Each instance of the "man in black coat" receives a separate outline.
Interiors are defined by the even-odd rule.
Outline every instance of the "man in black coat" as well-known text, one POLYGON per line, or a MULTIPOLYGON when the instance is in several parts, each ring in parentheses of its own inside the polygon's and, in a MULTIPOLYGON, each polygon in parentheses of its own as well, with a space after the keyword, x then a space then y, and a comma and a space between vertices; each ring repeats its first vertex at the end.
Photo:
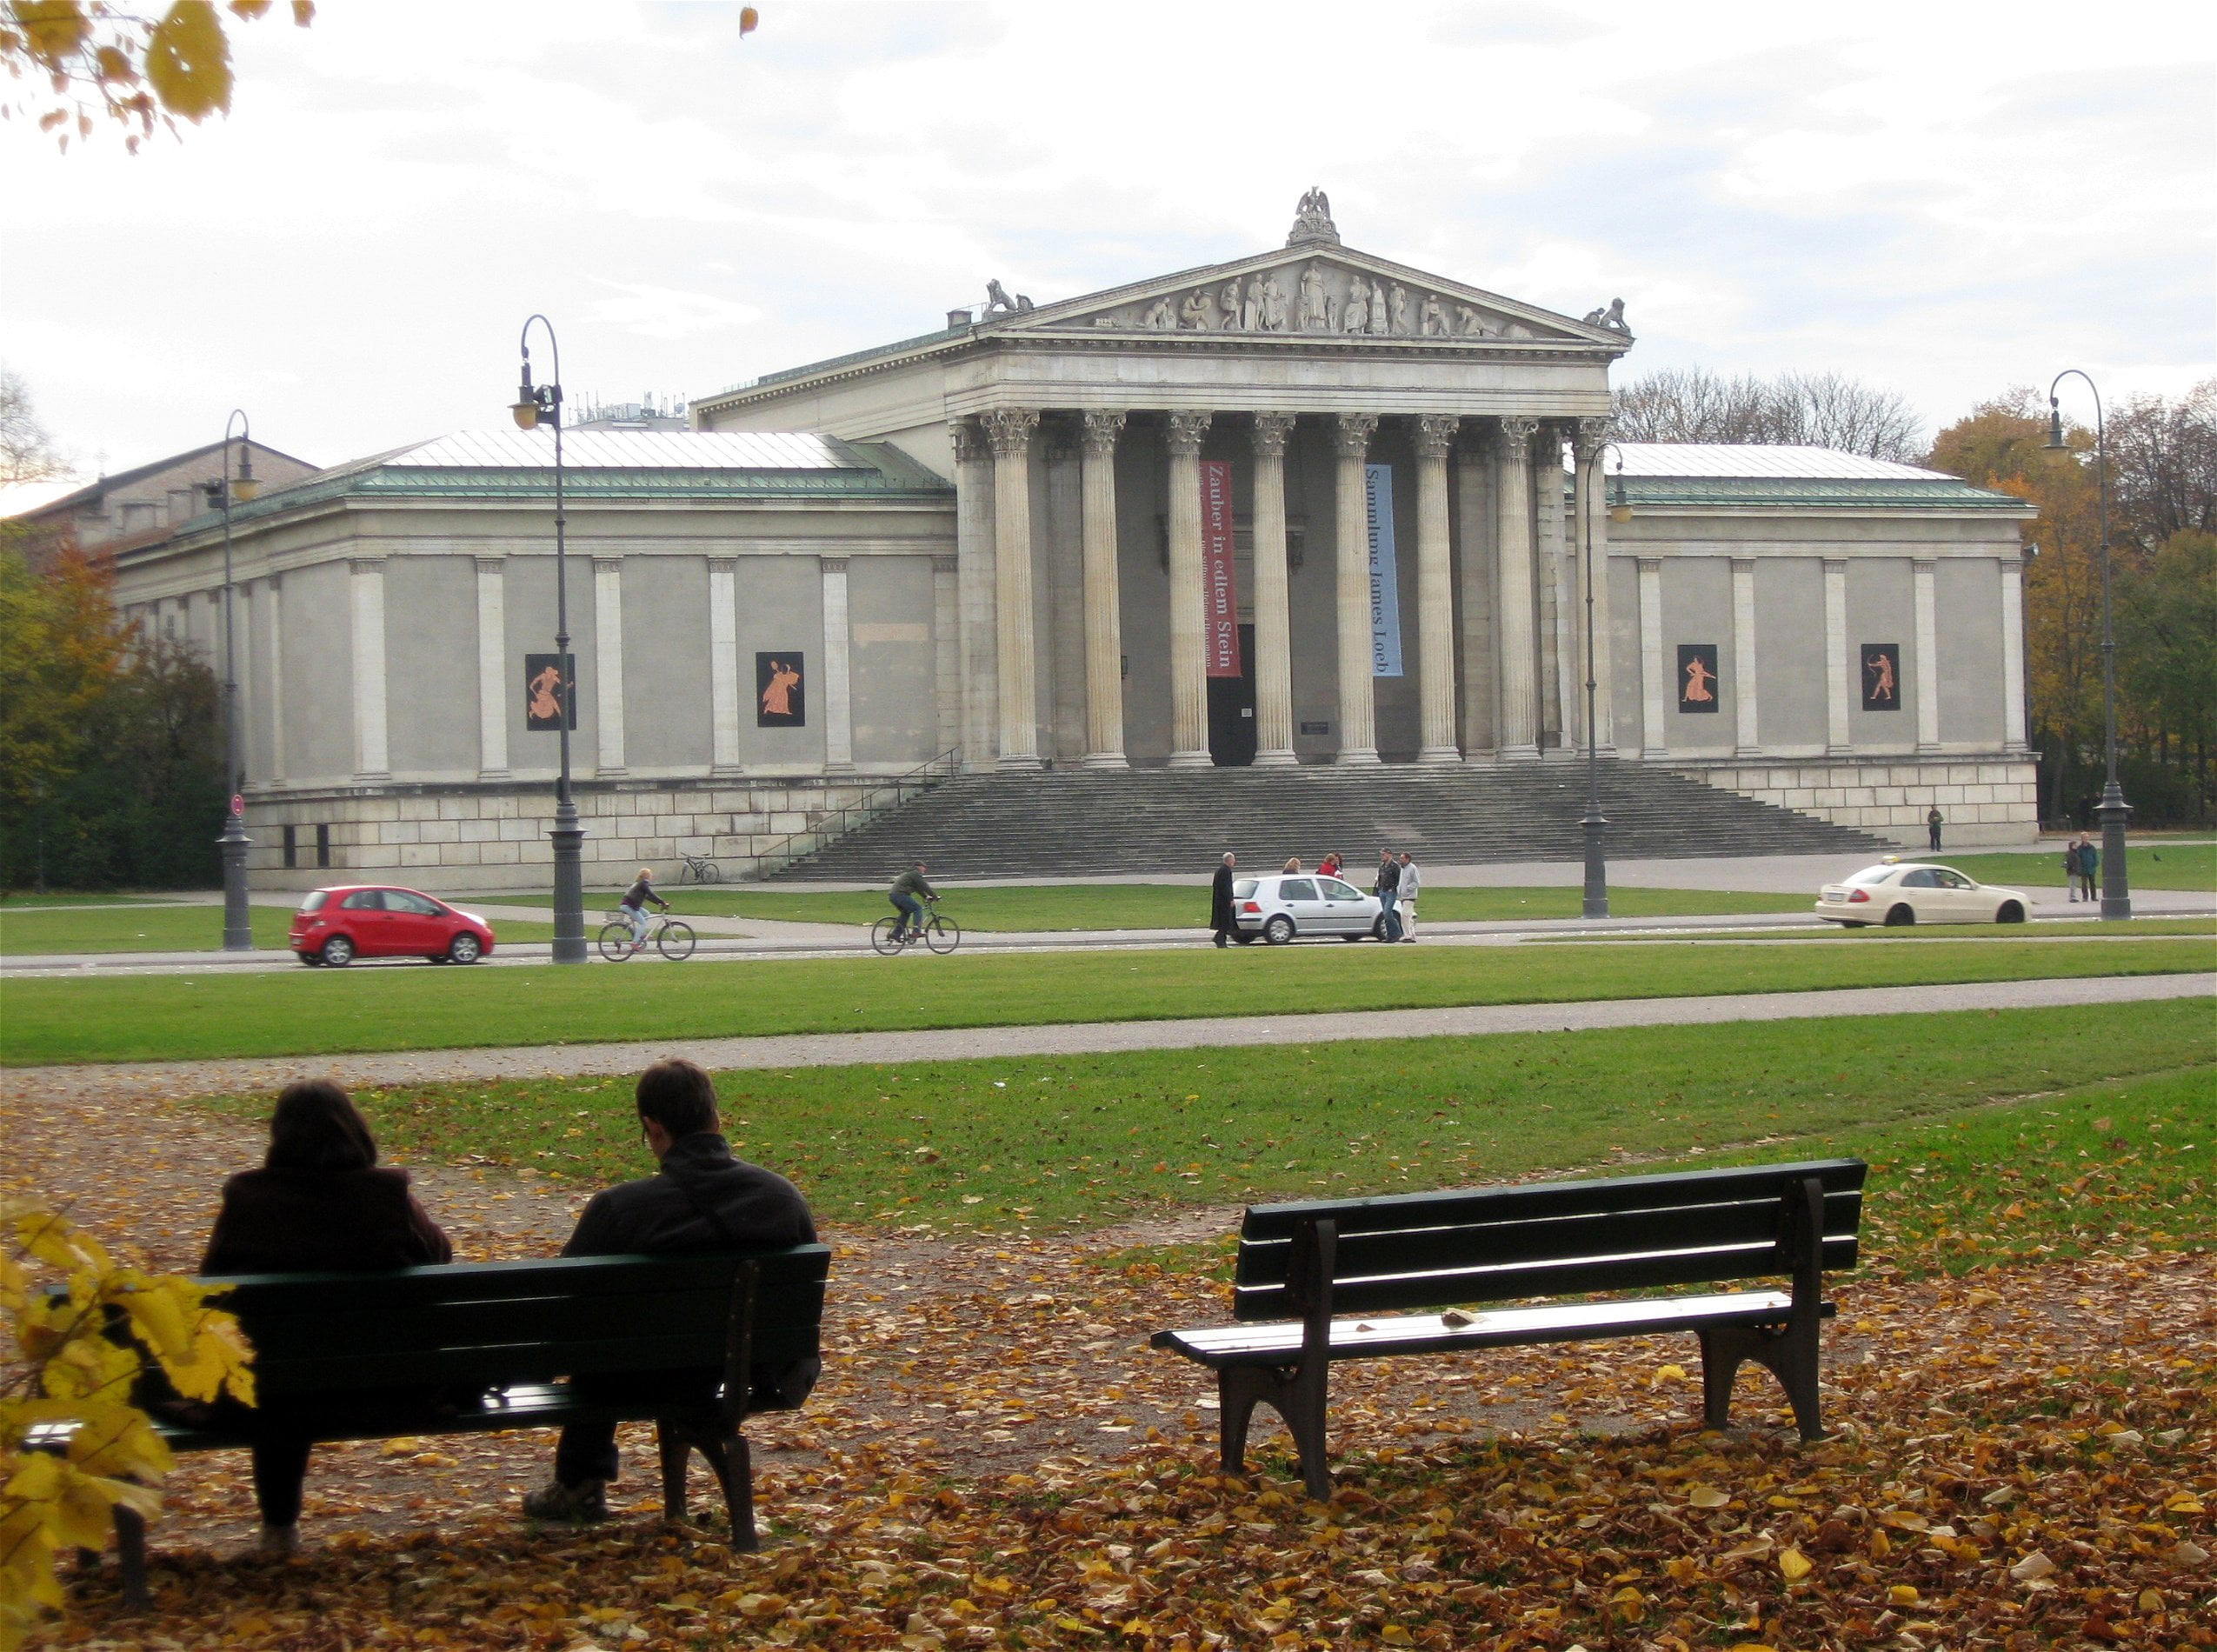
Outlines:
MULTIPOLYGON (((655 1063, 637 1081, 636 1103, 643 1137, 661 1164, 657 1175, 603 1190, 588 1206, 562 1254, 568 1256, 719 1253, 777 1249, 816 1242, 816 1234, 808 1204, 792 1183, 771 1170, 736 1159, 721 1133, 712 1080, 694 1062, 675 1058, 655 1063)), ((592 1520, 605 1516, 605 1484, 617 1475, 618 1460, 613 1422, 567 1425, 558 1441, 553 1482, 524 1498, 524 1513, 543 1519, 592 1520)), ((809 1359, 790 1371, 756 1371, 756 1385, 774 1387, 784 1404, 796 1406, 816 1379, 820 1362, 809 1359)))
POLYGON ((1237 931, 1233 889, 1235 875, 1235 856, 1227 851, 1215 874, 1212 886, 1211 920, 1215 945, 1222 949, 1237 931))

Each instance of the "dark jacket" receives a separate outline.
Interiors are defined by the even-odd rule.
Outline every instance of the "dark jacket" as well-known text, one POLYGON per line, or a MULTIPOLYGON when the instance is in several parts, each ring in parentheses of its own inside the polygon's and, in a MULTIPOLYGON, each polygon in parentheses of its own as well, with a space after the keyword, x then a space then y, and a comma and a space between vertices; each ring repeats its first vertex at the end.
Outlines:
POLYGON ((781 1175, 735 1158, 721 1134, 697 1131, 674 1142, 657 1175, 605 1189, 590 1202, 562 1254, 571 1256, 632 1254, 673 1254, 776 1249, 815 1242, 817 1236, 809 1209, 797 1189, 781 1175))
POLYGON ((306 1271, 373 1271, 451 1261, 452 1245, 409 1190, 409 1173, 398 1168, 375 1167, 350 1171, 319 1172, 259 1169, 230 1177, 200 1270, 203 1276, 306 1271))
POLYGON ((1396 862, 1381 863, 1373 892, 1381 896, 1385 893, 1397 891, 1401 877, 1401 869, 1396 862))
POLYGON ((1235 876, 1234 867, 1220 864, 1215 874, 1212 885, 1210 924, 1213 930, 1227 932, 1236 928, 1233 888, 1235 876))

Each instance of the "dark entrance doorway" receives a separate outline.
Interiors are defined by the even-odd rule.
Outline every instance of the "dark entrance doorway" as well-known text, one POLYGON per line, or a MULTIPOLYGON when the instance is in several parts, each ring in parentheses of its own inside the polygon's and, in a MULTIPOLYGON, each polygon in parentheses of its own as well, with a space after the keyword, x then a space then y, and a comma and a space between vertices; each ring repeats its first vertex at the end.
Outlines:
POLYGON ((1241 677, 1210 677, 1208 682, 1210 752, 1216 766, 1246 766, 1253 763, 1258 746, 1255 716, 1255 681, 1254 674, 1254 626, 1240 625, 1241 677))

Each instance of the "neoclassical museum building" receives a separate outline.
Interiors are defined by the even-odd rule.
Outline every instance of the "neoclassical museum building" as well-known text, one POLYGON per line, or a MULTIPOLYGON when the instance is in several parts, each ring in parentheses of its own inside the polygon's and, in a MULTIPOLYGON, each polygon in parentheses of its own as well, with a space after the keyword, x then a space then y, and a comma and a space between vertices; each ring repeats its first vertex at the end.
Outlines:
MULTIPOLYGON (((527 885, 544 878, 559 716, 569 715, 589 875, 711 853, 733 874, 902 774, 1159 769, 1424 765, 1480 787, 1517 766, 1566 763, 1584 753, 1588 592, 1600 751, 1888 838, 1921 840, 1928 807, 1946 812, 1952 843, 2027 841, 2035 832, 2034 763, 2026 746, 2021 503, 1937 473, 1820 449, 1623 444, 1608 440, 1611 367, 1634 345, 1620 302, 1575 318, 1351 249, 1313 191, 1282 248, 1051 303, 1001 291, 919 336, 765 376, 693 402, 691 432, 572 430, 564 441, 570 674, 556 664, 552 437, 546 430, 450 435, 313 475, 234 509, 238 669, 256 877, 308 884, 344 868, 450 889, 527 885)), ((138 624, 220 649, 221 520, 206 514, 117 560, 119 597, 138 624)))

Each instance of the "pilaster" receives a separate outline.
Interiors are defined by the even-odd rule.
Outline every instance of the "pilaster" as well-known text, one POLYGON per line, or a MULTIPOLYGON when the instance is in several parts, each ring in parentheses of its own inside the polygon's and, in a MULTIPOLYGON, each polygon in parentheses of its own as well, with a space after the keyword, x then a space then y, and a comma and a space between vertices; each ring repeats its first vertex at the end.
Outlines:
POLYGON ((740 709, 742 695, 738 661, 736 614, 736 557, 714 556, 708 560, 712 746, 712 774, 734 775, 742 772, 740 709))
POLYGON ((1673 676, 1664 660, 1661 612, 1661 560, 1644 557, 1637 559, 1642 699, 1642 757, 1651 759, 1664 756, 1667 744, 1666 724, 1667 696, 1673 676))
POLYGON ((842 556, 824 556, 818 559, 821 585, 824 668, 822 676, 825 748, 824 769, 827 774, 851 773, 854 769, 851 688, 851 635, 849 621, 849 559, 842 556))
POLYGON ((282 783, 288 777, 284 718, 284 652, 283 643, 283 576, 273 574, 268 578, 268 700, 271 757, 269 775, 273 784, 282 783))
POLYGON ((508 665, 504 602, 506 558, 499 556, 480 556, 475 558, 477 632, 479 775, 482 779, 503 779, 509 776, 508 734, 513 690, 508 665))
POLYGON ((2004 556, 2000 563, 2004 749, 2014 754, 2026 751, 2027 744, 2026 705, 2023 562, 2021 555, 2004 556))
POLYGON ((355 774, 356 782, 373 783, 389 779, 387 674, 384 596, 384 561, 379 557, 350 558, 350 616, 352 671, 355 774))
POLYGON ((1850 709, 1858 669, 1850 656, 1847 632, 1845 558, 1823 558, 1825 652, 1824 664, 1827 700, 1828 755, 1846 755, 1853 749, 1850 709))
POLYGON ((1754 583, 1756 563, 1753 557, 1731 558, 1734 656, 1731 678, 1735 715, 1735 756, 1761 756, 1758 693, 1759 676, 1754 583))
POLYGON ((1923 557, 1912 559, 1916 697, 1916 750, 1921 754, 1938 752, 1940 745, 1939 670, 1934 559, 1923 557))
POLYGON ((625 774, 625 715, 622 629, 622 559, 617 556, 593 556, 595 603, 596 701, 597 716, 596 774, 603 777, 618 777, 625 774))
POLYGON ((932 615, 935 718, 935 756, 960 748, 963 736, 963 678, 961 649, 960 556, 942 555, 931 557, 933 603, 932 615))

